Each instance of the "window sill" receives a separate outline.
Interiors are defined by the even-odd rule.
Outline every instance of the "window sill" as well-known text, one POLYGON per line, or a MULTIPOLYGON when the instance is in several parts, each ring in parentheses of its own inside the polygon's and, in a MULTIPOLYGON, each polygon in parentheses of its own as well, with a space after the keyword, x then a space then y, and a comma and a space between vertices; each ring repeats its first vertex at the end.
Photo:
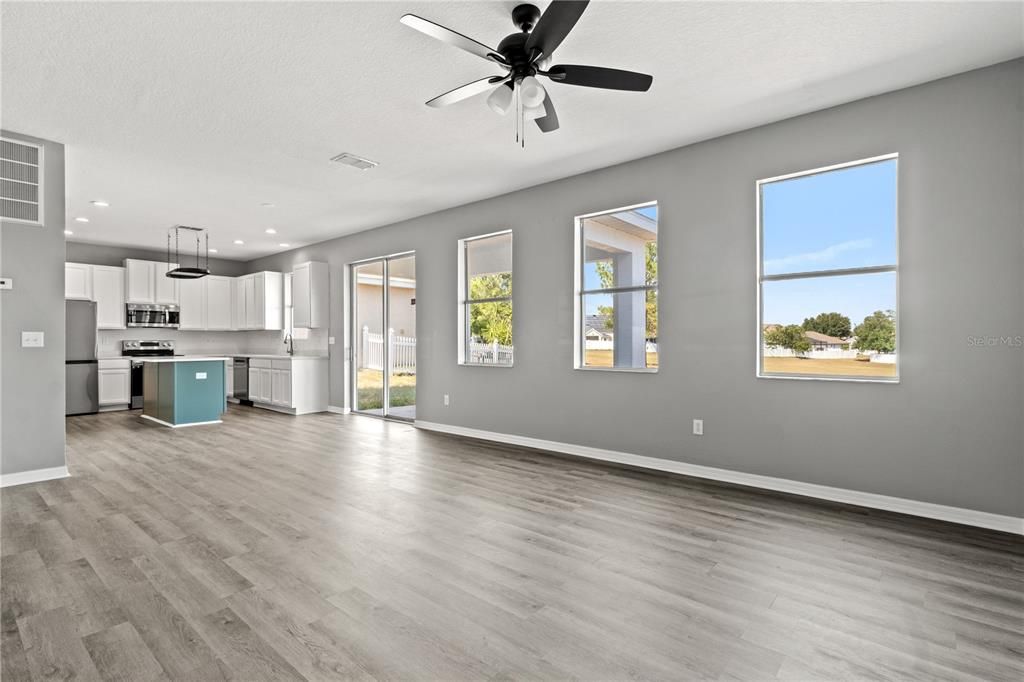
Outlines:
POLYGON ((515 364, 491 363, 458 362, 458 365, 465 367, 473 367, 496 368, 502 368, 506 369, 513 368, 515 364))
POLYGON ((628 373, 653 374, 658 372, 658 368, 635 368, 621 367, 617 368, 613 367, 599 367, 577 366, 574 370, 593 372, 605 372, 628 373))
POLYGON ((758 372, 756 378, 760 379, 779 380, 818 381, 860 383, 895 384, 900 384, 900 377, 867 377, 845 376, 806 375, 794 374, 767 374, 758 372))

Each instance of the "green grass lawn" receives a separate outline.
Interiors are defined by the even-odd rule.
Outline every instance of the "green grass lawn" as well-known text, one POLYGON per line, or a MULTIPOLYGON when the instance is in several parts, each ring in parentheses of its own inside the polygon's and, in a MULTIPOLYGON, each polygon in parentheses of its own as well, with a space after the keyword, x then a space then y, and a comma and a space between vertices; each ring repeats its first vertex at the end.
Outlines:
MULTIPOLYGON (((382 400, 383 388, 383 373, 376 370, 363 369, 359 371, 357 378, 357 410, 366 411, 380 409, 384 406, 382 400)), ((411 374, 400 374, 391 376, 390 397, 390 407, 400 407, 416 404, 416 376, 411 374)))

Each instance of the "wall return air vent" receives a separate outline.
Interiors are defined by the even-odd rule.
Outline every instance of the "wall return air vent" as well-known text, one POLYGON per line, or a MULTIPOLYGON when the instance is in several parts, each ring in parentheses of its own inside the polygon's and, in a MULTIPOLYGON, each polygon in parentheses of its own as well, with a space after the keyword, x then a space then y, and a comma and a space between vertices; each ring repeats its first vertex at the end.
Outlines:
POLYGON ((360 170, 366 170, 371 169, 379 165, 377 162, 348 153, 343 153, 329 159, 333 162, 360 170))
POLYGON ((42 204, 42 148, 33 144, 0 138, 0 215, 3 219, 39 225, 43 225, 42 204))

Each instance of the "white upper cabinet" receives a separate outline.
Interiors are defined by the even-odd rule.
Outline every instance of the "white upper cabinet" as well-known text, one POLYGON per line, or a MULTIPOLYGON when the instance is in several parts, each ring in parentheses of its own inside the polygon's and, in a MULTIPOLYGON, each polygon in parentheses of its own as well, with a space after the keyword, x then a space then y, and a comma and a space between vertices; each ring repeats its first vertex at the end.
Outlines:
POLYGON ((176 268, 177 264, 168 264, 164 262, 125 259, 124 264, 126 271, 126 303, 140 303, 179 304, 179 280, 166 277, 166 272, 170 269, 176 268))
POLYGON ((180 300, 180 289, 179 284, 180 280, 173 278, 167 277, 166 273, 170 270, 178 267, 178 263, 154 262, 154 279, 155 303, 160 304, 179 304, 180 300))
POLYGON ((230 330, 232 326, 232 300, 233 280, 227 277, 213 276, 203 277, 206 289, 205 293, 206 311, 206 328, 210 330, 230 330))
POLYGON ((155 303, 154 262, 129 259, 125 259, 124 264, 126 271, 126 303, 155 303))
POLYGON ((125 329, 125 269, 120 267, 91 265, 93 299, 97 304, 97 329, 125 329))
POLYGON ((201 330, 206 329, 206 311, 205 278, 182 280, 178 289, 180 314, 179 323, 179 330, 201 330))
POLYGON ((235 294, 242 300, 236 300, 235 321, 244 320, 244 324, 236 324, 236 328, 251 330, 279 330, 283 328, 283 275, 279 272, 259 272, 240 277, 241 290, 235 294), (244 317, 238 315, 244 307, 244 317))
POLYGON ((180 322, 179 330, 232 330, 232 290, 235 282, 232 278, 211 275, 202 278, 191 280, 181 280, 179 288, 180 322))
POLYGON ((308 262, 296 266, 292 274, 293 328, 320 328, 328 326, 329 318, 329 267, 326 263, 316 262, 308 262))
POLYGON ((244 278, 239 277, 232 280, 232 297, 231 301, 232 309, 232 320, 231 318, 232 329, 239 330, 243 330, 247 328, 246 321, 245 282, 244 278))
POLYGON ((92 300, 92 275, 91 266, 87 264, 75 263, 65 263, 65 299, 92 300))

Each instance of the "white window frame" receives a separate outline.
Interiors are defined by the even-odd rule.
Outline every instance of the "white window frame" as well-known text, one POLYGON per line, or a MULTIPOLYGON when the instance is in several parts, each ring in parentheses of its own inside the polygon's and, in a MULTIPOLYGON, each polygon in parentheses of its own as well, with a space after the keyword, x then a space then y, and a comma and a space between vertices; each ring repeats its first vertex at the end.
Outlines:
MULTIPOLYGON (((38 154, 38 220, 30 220, 4 217, 2 221, 28 225, 45 226, 45 158, 45 146, 39 143, 8 137, 0 137, 0 140, 26 146, 36 147, 38 154)), ((18 163, 22 165, 33 165, 11 160, 7 160, 13 163, 18 163)), ((7 199, 21 203, 26 203, 16 199, 7 199)), ((66 225, 61 228, 66 229, 66 225)))
POLYGON ((458 311, 458 324, 457 335, 458 339, 457 360, 458 365, 470 367, 508 368, 514 367, 515 357, 511 363, 492 363, 470 362, 467 358, 470 345, 469 308, 471 304, 509 301, 513 306, 513 345, 515 341, 515 305, 513 299, 515 292, 515 277, 514 238, 512 230, 508 229, 461 239, 458 242, 458 287, 457 291, 458 311), (467 249, 468 245, 473 242, 508 234, 512 253, 512 262, 513 296, 482 299, 469 299, 469 288, 467 249))
POLYGON ((609 294, 653 290, 658 295, 659 331, 661 322, 660 317, 661 304, 659 287, 661 278, 660 239, 661 214, 658 210, 658 228, 659 260, 658 285, 652 286, 645 285, 599 289, 585 289, 584 284, 584 247, 583 224, 585 220, 594 217, 659 205, 657 199, 631 205, 579 215, 575 217, 574 240, 574 303, 573 366, 575 370, 651 374, 658 372, 661 362, 661 343, 659 334, 658 351, 659 367, 605 367, 585 366, 584 361, 584 352, 586 316, 583 301, 587 294, 609 294))
POLYGON ((757 315, 755 335, 755 361, 756 377, 760 379, 772 379, 814 381, 836 381, 840 382, 900 384, 900 308, 899 263, 900 251, 899 228, 899 153, 890 153, 881 155, 758 180, 755 184, 756 220, 756 289, 757 315), (866 275, 892 272, 895 277, 895 319, 896 331, 895 354, 895 377, 867 377, 801 374, 764 373, 763 365, 763 284, 767 282, 853 275, 866 275), (896 203, 894 220, 895 262, 891 264, 827 270, 765 275, 763 269, 762 187, 771 183, 891 160, 896 161, 896 203))

